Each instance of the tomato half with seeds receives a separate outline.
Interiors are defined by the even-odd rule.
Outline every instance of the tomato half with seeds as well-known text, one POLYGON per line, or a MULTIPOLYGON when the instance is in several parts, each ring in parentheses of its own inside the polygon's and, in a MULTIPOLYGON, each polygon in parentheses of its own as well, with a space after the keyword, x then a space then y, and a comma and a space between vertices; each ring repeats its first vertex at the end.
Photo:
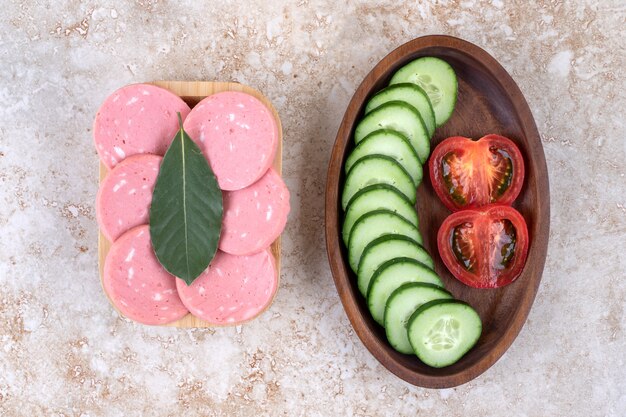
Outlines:
POLYGON ((483 137, 476 141, 469 138, 457 136, 448 138, 441 142, 434 150, 429 162, 430 177, 435 191, 443 203, 452 211, 457 211, 461 209, 479 207, 492 203, 511 204, 519 194, 524 180, 524 162, 519 149, 512 140, 499 135, 491 134, 483 137))
POLYGON ((498 204, 493 204, 477 209, 468 209, 453 213, 444 220, 438 232, 438 247, 441 258, 448 269, 457 279, 469 286, 476 288, 497 288, 511 283, 519 276, 523 269, 527 256, 529 241, 526 222, 520 213, 512 207, 498 204))

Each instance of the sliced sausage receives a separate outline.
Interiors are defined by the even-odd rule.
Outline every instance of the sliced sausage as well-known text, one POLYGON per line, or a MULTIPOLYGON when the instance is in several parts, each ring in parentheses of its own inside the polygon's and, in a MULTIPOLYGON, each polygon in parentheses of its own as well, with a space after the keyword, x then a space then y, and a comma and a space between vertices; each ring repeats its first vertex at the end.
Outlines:
POLYGON ((268 249, 250 256, 236 256, 218 251, 209 267, 189 286, 181 279, 176 279, 178 292, 182 301, 193 315, 215 325, 237 324, 251 319, 257 316, 269 306, 277 290, 278 280, 275 261, 268 249))
POLYGON ((246 187, 261 178, 272 164, 278 145, 278 128, 277 123, 271 112, 261 101, 246 93, 227 91, 208 96, 195 106, 184 122, 184 127, 187 132, 200 146, 209 162, 222 190, 237 190, 246 187))
POLYGON ((94 142, 101 161, 110 169, 130 155, 146 153, 164 155, 179 127, 177 112, 180 112, 183 119, 189 114, 190 108, 180 97, 165 89, 149 84, 133 84, 118 89, 105 100, 96 114, 93 129, 94 142))
POLYGON ((181 301, 176 289, 176 278, 165 270, 161 265, 154 254, 150 239, 149 225, 142 225, 129 230, 113 243, 105 261, 103 277, 103 286, 111 301, 122 314, 130 319, 144 324, 153 325, 167 324, 182 318, 189 312, 181 301))
POLYGON ((153 189, 157 178, 162 157, 157 155, 144 154, 131 156, 113 168, 101 183, 96 200, 96 216, 101 231, 110 242, 114 241, 126 231, 136 226, 149 223, 149 210, 152 198, 153 189))
POLYGON ((258 252, 270 246, 273 241, 277 239, 284 229, 290 209, 289 192, 282 179, 274 169, 270 168, 260 180, 241 190, 223 192, 224 215, 219 247, 222 251, 237 255, 246 255, 258 252))

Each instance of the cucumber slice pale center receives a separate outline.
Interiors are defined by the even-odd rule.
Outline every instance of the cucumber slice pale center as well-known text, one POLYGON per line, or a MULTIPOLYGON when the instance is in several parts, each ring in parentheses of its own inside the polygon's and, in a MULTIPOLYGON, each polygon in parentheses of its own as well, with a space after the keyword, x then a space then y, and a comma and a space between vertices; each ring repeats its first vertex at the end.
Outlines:
POLYGON ((458 345, 460 338, 460 322, 451 316, 444 316, 439 319, 429 331, 426 336, 425 343, 424 343, 426 347, 434 351, 440 351, 453 349, 458 345))
POLYGON ((438 106, 441 102, 443 98, 443 93, 436 85, 432 83, 432 79, 430 75, 426 74, 415 74, 415 77, 410 81, 418 85, 427 93, 433 107, 438 106))

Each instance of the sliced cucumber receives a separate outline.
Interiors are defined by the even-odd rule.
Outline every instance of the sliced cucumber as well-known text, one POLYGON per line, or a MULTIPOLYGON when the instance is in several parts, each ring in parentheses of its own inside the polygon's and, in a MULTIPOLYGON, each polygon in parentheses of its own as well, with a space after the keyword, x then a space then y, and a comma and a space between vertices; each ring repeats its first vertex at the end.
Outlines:
POLYGON ((387 338, 393 348, 402 353, 407 354, 413 354, 413 349, 408 338, 407 327, 409 318, 419 307, 429 301, 441 299, 453 299, 452 295, 447 291, 435 285, 423 283, 407 283, 396 289, 390 296, 385 307, 384 322, 387 338))
POLYGON ((436 273, 425 265, 413 259, 401 257, 386 262, 378 268, 372 277, 368 288, 367 299, 369 309, 375 321, 384 326, 384 313, 387 301, 392 292, 402 285, 411 282, 415 282, 430 283, 443 288, 443 283, 436 273))
POLYGON ((371 242, 377 238, 384 235, 393 234, 404 235, 422 244, 422 238, 418 229, 406 219, 395 213, 389 210, 375 210, 360 217, 355 223, 350 234, 348 246, 349 258, 349 263, 353 271, 357 272, 358 265, 364 248, 371 242))
POLYGON ((390 157, 382 155, 369 155, 358 160, 347 174, 342 195, 342 208, 346 210, 347 204, 354 195, 360 190, 369 185, 378 184, 387 184, 393 186, 406 196, 413 205, 416 200, 416 187, 409 173, 394 159, 390 157))
POLYGON ((456 102, 457 97, 458 83, 456 75, 451 66, 446 62, 438 58, 432 57, 422 57, 411 62, 398 70, 391 79, 390 85, 394 85, 400 83, 413 83, 419 85, 427 94, 430 100, 435 116, 436 126, 439 127, 449 119, 453 112, 456 102))
POLYGON ((354 224, 360 217, 368 212, 378 209, 388 209, 398 214, 408 220, 417 228, 419 224, 417 213, 412 203, 401 193, 393 187, 385 184, 377 184, 366 187, 355 194, 349 202, 347 207, 342 230, 342 236, 345 244, 348 243, 350 233, 354 224))
POLYGON ((345 167, 347 173, 355 162, 364 157, 372 154, 385 155, 394 158, 411 176, 416 187, 421 183, 423 174, 422 169, 422 164, 410 143, 402 134, 392 130, 386 129, 381 129, 371 133, 361 141, 359 143, 346 160, 345 167))
POLYGON ((412 106, 419 112, 426 127, 430 138, 433 134, 435 129, 435 115, 431 104, 427 94, 421 87, 416 84, 410 83, 398 83, 390 86, 382 90, 370 99, 366 105, 365 112, 366 114, 383 104, 387 102, 396 100, 403 101, 412 106))
POLYGON ((434 300, 424 304, 416 310, 410 318, 408 324, 408 337, 415 354, 427 365, 438 368, 448 366, 456 362, 476 344, 482 332, 482 325, 480 317, 472 307, 460 300, 434 300))
POLYGON ((368 288, 372 277, 376 271, 382 264, 395 258, 403 257, 410 258, 420 262, 430 268, 434 270, 434 264, 433 260, 424 248, 417 242, 410 238, 400 235, 385 235, 376 239, 366 246, 360 260, 357 273, 358 281, 358 287, 363 296, 367 296, 368 288))
POLYGON ((368 135, 376 130, 385 129, 392 129, 404 135, 409 141, 415 150, 422 164, 426 161, 430 152, 430 138, 426 127, 418 111, 412 106, 402 101, 390 101, 373 110, 364 117, 358 124, 355 129, 355 143, 359 143, 368 135))

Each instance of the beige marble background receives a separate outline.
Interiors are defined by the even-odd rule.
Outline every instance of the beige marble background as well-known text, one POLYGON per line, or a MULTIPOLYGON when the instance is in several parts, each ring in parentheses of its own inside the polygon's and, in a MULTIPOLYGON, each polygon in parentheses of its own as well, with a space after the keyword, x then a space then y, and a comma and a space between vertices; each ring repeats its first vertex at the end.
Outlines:
POLYGON ((257 0, 189 2, 147 0, 125 1, 2 1, 0 13, 0 416, 345 416, 626 416, 625 320, 626 270, 625 55, 626 4, 622 1, 395 1, 257 0), (484 375, 456 389, 428 390, 408 385, 388 372, 369 354, 353 332, 337 296, 326 259, 323 231, 323 198, 327 160, 343 111, 361 79, 388 51, 413 38, 433 32, 460 36, 483 47, 502 63, 525 93, 541 133, 550 175, 552 212, 549 254, 542 284, 527 324, 508 352, 484 375), (211 330, 184 330, 144 327, 118 317, 102 293, 97 274, 94 200, 97 188, 97 158, 91 142, 91 123, 98 106, 111 91, 127 83, 160 79, 235 80, 260 89, 272 100, 282 117, 285 137, 284 176, 292 192, 292 213, 284 237, 284 266, 281 287, 274 306, 256 321, 241 327, 211 330))

